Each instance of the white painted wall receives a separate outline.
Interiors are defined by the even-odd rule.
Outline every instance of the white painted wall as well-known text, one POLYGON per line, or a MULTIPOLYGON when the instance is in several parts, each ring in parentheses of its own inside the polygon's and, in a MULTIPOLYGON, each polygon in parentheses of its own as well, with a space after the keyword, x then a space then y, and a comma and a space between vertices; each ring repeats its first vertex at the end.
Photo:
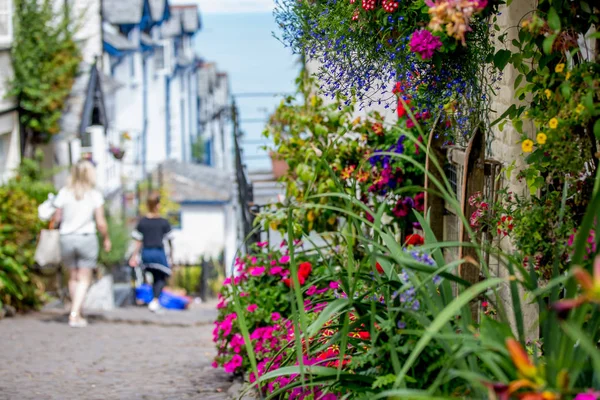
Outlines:
MULTIPOLYGON (((226 212, 227 206, 223 205, 181 205, 181 229, 174 230, 174 260, 176 264, 197 264, 201 257, 216 258, 226 247, 228 238, 226 234, 226 212)), ((226 257, 231 258, 231 248, 226 253, 226 257)))
POLYGON ((152 169, 158 164, 163 162, 167 159, 166 134, 166 80, 164 70, 160 71, 156 68, 155 54, 148 54, 146 63, 147 73, 146 81, 148 86, 148 123, 147 132, 148 138, 147 153, 147 157, 149 168, 152 169))
MULTIPOLYGON (((72 0, 71 5, 74 18, 81 22, 79 28, 74 37, 81 45, 83 61, 93 65, 95 58, 101 56, 103 47, 102 41, 101 26, 102 28, 100 9, 100 0, 72 0)), ((64 4, 64 0, 54 0, 61 6, 64 4)))
POLYGON ((2 111, 6 111, 12 109, 15 105, 14 99, 5 97, 9 87, 9 82, 13 75, 13 72, 11 63, 10 52, 8 48, 0 48, 0 184, 11 178, 15 169, 20 164, 20 142, 18 120, 18 114, 15 112, 9 112, 2 114, 2 111))
POLYGON ((18 123, 18 114, 15 112, 11 112, 0 116, 0 185, 9 179, 14 176, 14 172, 20 163, 20 143, 18 123))

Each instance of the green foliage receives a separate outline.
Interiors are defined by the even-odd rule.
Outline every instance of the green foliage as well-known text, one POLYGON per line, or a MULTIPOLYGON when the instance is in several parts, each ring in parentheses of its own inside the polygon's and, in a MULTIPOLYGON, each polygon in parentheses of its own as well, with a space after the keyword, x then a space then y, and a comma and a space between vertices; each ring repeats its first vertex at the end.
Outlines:
POLYGON ((30 198, 35 200, 38 205, 46 201, 50 193, 56 193, 56 189, 51 181, 52 175, 57 171, 53 170, 49 171, 44 169, 42 166, 44 156, 42 151, 38 149, 35 154, 34 158, 23 158, 20 165, 16 171, 16 175, 7 183, 6 187, 23 190, 30 198))
POLYGON ((71 91, 81 58, 80 50, 73 38, 74 23, 67 7, 58 11, 54 9, 55 2, 51 0, 15 0, 15 33, 12 50, 12 59, 14 74, 9 95, 17 98, 19 102, 21 121, 36 141, 47 141, 60 130, 60 120, 66 100, 71 91))
POLYGON ((109 267, 121 265, 124 263, 127 250, 131 242, 130 237, 130 232, 126 225, 119 219, 111 216, 108 216, 107 220, 109 237, 112 243, 112 249, 108 254, 102 249, 99 255, 99 264, 109 267))
POLYGON ((202 266, 187 266, 185 267, 179 267, 174 269, 171 277, 169 281, 169 286, 180 288, 185 290, 188 294, 193 293, 197 293, 200 287, 200 282, 202 270, 202 266))
POLYGON ((37 216, 37 205, 35 200, 28 197, 24 191, 16 187, 0 187, 0 303, 12 305, 21 310, 33 309, 40 306, 40 295, 36 280, 29 269, 34 263, 33 258, 35 250, 37 236, 41 228, 41 224, 37 216))
POLYGON ((203 163, 206 157, 206 148, 204 140, 202 137, 197 137, 193 143, 192 144, 192 149, 191 147, 192 155, 192 159, 197 163, 203 163))

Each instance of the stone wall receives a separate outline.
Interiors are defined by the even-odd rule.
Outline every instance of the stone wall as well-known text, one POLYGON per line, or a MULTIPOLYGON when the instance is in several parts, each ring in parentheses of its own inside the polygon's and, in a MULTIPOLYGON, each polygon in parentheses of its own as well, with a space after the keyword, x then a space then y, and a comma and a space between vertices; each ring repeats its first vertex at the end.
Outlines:
MULTIPOLYGON (((503 163, 504 166, 508 166, 514 161, 517 169, 525 164, 520 145, 521 136, 509 121, 507 122, 501 131, 497 125, 492 129, 493 141, 491 147, 491 157, 503 163)), ((512 2, 510 7, 502 6, 498 18, 498 24, 503 30, 499 33, 507 32, 506 42, 509 50, 514 50, 511 41, 517 37, 520 21, 526 14, 535 8, 534 0, 521 0, 512 2)), ((515 101, 514 96, 515 92, 514 83, 518 72, 509 64, 505 69, 499 85, 500 89, 492 100, 492 109, 495 113, 490 116, 490 120, 495 120, 507 110, 515 101)), ((528 339, 534 339, 539 336, 537 323, 539 311, 536 304, 528 304, 531 300, 525 299, 521 292, 522 311, 524 316, 526 335, 528 339)), ((509 180, 504 173, 504 183, 514 193, 527 196, 528 190, 526 183, 515 180, 516 173, 512 173, 509 180)), ((511 323, 515 326, 512 310, 512 304, 509 283, 507 282, 500 287, 499 296, 507 309, 511 323)), ((509 253, 514 251, 513 244, 507 239, 500 241, 501 249, 509 253)), ((533 139, 535 131, 532 122, 524 121, 523 128, 533 139)), ((501 277, 509 277, 508 269, 501 267, 497 270, 501 277)), ((504 48, 503 44, 497 43, 498 48, 504 48)))

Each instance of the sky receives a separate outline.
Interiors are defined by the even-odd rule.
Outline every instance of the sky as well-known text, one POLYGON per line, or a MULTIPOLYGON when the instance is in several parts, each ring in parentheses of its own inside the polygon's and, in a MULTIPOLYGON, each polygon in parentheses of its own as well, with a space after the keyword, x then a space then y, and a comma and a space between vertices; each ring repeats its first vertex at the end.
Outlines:
MULTIPOLYGON (((270 160, 267 153, 259 148, 269 143, 263 139, 261 135, 268 117, 280 102, 283 95, 293 93, 295 89, 294 82, 299 70, 298 57, 294 55, 280 42, 273 35, 277 28, 272 12, 274 5, 272 0, 196 0, 200 8, 202 29, 195 38, 195 44, 198 54, 207 61, 216 62, 220 70, 229 74, 232 95, 255 93, 265 94, 265 97, 235 97, 240 111, 241 128, 244 133, 242 144, 246 163, 251 171, 270 170, 270 160)), ((191 1, 178 1, 173 3, 188 3, 191 1)))

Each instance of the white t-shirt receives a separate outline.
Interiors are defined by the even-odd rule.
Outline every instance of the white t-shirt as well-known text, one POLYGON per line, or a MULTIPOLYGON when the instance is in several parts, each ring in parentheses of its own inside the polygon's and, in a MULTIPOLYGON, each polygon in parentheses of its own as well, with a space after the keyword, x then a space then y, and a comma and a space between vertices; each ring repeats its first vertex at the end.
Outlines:
POLYGON ((86 193, 81 200, 77 200, 73 192, 67 188, 62 188, 59 192, 54 201, 54 206, 62 211, 62 219, 59 230, 61 235, 80 234, 96 234, 96 228, 94 212, 97 208, 103 206, 104 202, 102 194, 97 190, 91 190, 86 193))

